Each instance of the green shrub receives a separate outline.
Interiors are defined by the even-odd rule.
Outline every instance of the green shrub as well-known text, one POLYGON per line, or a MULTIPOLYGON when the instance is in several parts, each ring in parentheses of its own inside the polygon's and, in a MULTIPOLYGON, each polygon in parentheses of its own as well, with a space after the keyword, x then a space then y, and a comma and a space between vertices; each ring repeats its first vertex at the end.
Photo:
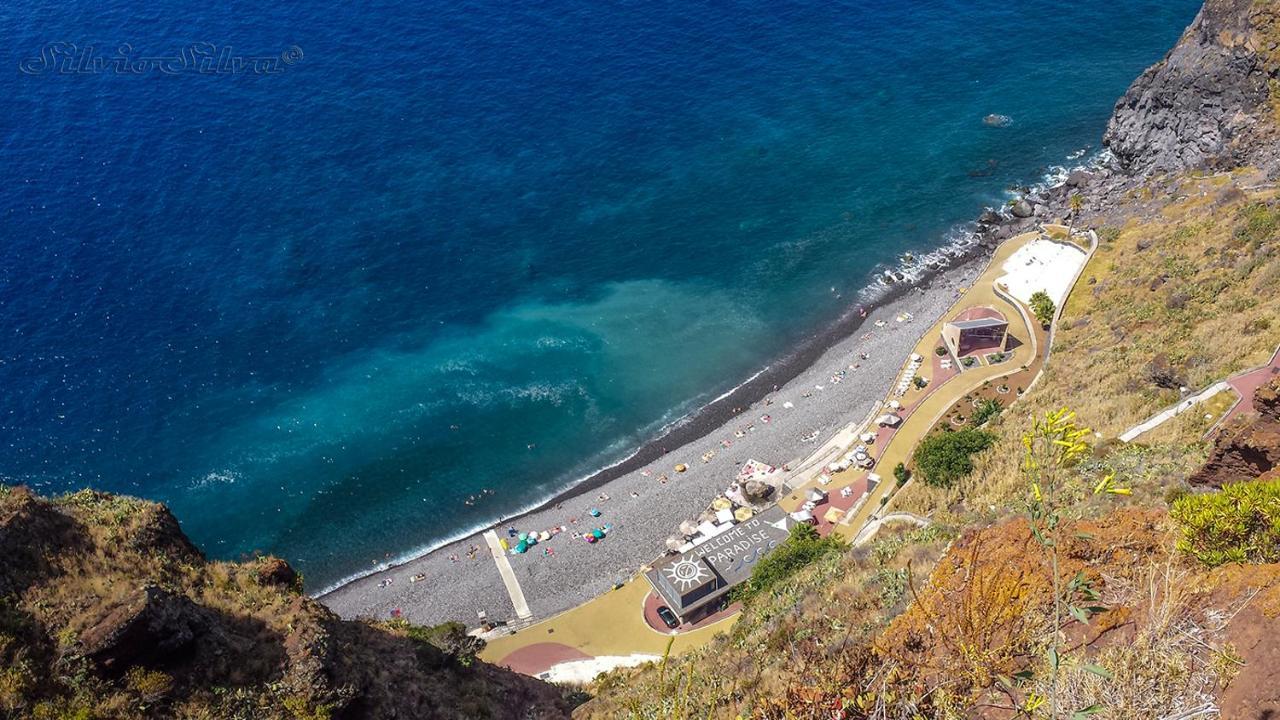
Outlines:
POLYGON ((1056 310, 1055 304, 1045 291, 1041 290, 1034 293, 1030 299, 1030 305, 1036 317, 1042 324, 1047 325, 1052 322, 1053 317, 1056 310))
POLYGON ((416 625, 403 620, 393 620, 385 623, 387 627, 404 631, 406 636, 422 644, 434 647, 465 666, 469 666, 478 653, 484 649, 485 645, 484 641, 468 634, 466 626, 459 621, 450 621, 433 626, 416 625))
POLYGON ((1255 318, 1246 322, 1242 330, 1243 334, 1248 335, 1255 335, 1266 331, 1271 328, 1271 321, 1267 318, 1255 318))
POLYGON ((898 487, 902 487, 909 481, 911 474, 910 472, 903 463, 898 463, 894 468, 893 473, 898 487))
POLYGON ((1186 495, 1175 500, 1169 515, 1179 524, 1181 535, 1177 542, 1179 550, 1191 554, 1207 565, 1214 566, 1231 562, 1247 562, 1266 563, 1280 561, 1280 479, 1268 481, 1256 481, 1231 484, 1214 493, 1186 495))
POLYGON ((1252 250, 1280 239, 1280 207, 1274 207, 1260 202, 1247 205, 1239 211, 1238 223, 1235 229, 1235 238, 1242 243, 1248 244, 1252 250))
POLYGON ((917 446, 913 458, 915 468, 926 484, 935 487, 951 487, 955 482, 973 471, 971 456, 990 447, 997 440, 994 434, 974 428, 965 428, 952 432, 937 433, 925 439, 917 446))
POLYGON ((970 421, 974 427, 981 426, 998 416, 1002 410, 1002 405, 998 400, 992 399, 987 399, 980 403, 975 409, 970 418, 970 421))
MULTIPOLYGON (((1167 489, 1164 495, 1164 499, 1167 507, 1172 508, 1178 500, 1190 494, 1188 489, 1180 484, 1167 489)), ((1095 454, 1098 452, 1095 447, 1095 454)))
POLYGON ((1114 243, 1119 237, 1122 231, 1121 228, 1112 226, 1105 226, 1098 229, 1097 234, 1101 242, 1107 244, 1114 243))
POLYGON ((734 588, 731 594, 734 600, 746 601, 768 591, 805 568, 817 562, 829 554, 840 552, 846 548, 846 544, 836 536, 820 537, 815 529, 806 523, 795 526, 786 541, 757 563, 749 580, 734 588))

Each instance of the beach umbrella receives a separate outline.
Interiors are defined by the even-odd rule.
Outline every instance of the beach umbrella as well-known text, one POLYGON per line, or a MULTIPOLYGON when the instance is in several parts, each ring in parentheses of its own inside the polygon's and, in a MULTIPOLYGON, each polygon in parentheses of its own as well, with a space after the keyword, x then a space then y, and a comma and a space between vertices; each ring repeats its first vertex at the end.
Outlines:
POLYGON ((721 510, 730 509, 733 503, 727 498, 722 496, 716 498, 711 504, 714 509, 721 510))
POLYGON ((739 522, 744 522, 753 516, 753 511, 749 508, 743 507, 737 509, 734 513, 735 519, 739 522))
POLYGON ((521 554, 526 552, 528 548, 528 544, 526 540, 521 540, 516 547, 516 552, 521 554))
POLYGON ((590 543, 594 543, 598 540, 594 535, 589 533, 585 537, 586 542, 590 543))
POLYGON ((688 467, 685 463, 680 463, 675 466, 675 472, 681 473, 688 471, 688 467))
POLYGON ((518 536, 518 540, 524 542, 522 541, 527 541, 528 537, 528 533, 526 532, 521 532, 518 536))
POLYGON ((592 536, 596 539, 601 539, 605 536, 603 530, 597 528, 592 531, 592 536))
POLYGON ((692 520, 686 520, 681 523, 680 530, 683 535, 688 536, 695 534, 697 531, 698 525, 696 521, 692 520))
POLYGON ((684 538, 678 535, 672 535, 667 538, 665 542, 667 548, 672 551, 678 551, 683 546, 685 542, 684 538))

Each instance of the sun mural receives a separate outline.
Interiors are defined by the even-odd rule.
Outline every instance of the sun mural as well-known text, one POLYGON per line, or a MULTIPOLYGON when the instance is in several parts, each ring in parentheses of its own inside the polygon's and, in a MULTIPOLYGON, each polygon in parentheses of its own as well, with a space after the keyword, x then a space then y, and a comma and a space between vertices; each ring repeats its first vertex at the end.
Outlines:
POLYGON ((695 559, 691 556, 684 556, 678 561, 665 568, 664 572, 672 583, 679 585, 681 590, 685 591, 702 583, 704 579, 710 577, 710 573, 695 559))

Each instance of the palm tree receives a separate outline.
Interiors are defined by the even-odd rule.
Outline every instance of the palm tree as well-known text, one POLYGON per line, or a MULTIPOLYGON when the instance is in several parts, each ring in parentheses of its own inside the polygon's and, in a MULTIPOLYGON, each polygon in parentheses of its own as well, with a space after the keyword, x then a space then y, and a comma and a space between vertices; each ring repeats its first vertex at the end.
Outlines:
POLYGON ((1068 228, 1068 241, 1072 241, 1074 224, 1080 213, 1084 204, 1083 196, 1077 192, 1071 194, 1069 198, 1069 205, 1071 212, 1068 228))

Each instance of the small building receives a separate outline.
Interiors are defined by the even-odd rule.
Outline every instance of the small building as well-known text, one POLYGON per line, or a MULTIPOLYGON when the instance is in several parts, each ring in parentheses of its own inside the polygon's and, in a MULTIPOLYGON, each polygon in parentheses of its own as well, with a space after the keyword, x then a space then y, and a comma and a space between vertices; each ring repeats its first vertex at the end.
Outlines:
POLYGON ((679 554, 661 559, 644 575, 665 603, 682 622, 693 622, 716 611, 731 588, 749 579, 756 562, 786 540, 794 523, 780 507, 775 506, 679 554))
POLYGON ((990 307, 981 306, 968 308, 944 324, 941 334, 944 342, 950 351, 958 358, 974 354, 1005 351, 1008 334, 1008 322, 1005 316, 997 310, 990 307))

